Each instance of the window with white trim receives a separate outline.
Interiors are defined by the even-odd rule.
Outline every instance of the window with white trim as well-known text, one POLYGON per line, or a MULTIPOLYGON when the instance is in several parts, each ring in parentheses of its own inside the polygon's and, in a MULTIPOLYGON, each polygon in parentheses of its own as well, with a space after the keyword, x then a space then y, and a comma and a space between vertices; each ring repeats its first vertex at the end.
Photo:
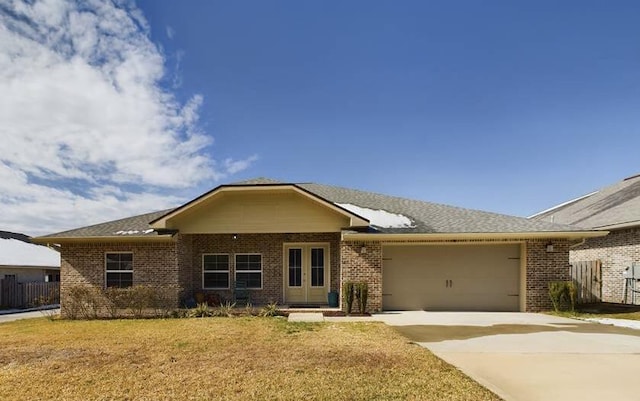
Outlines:
POLYGON ((229 289, 229 254, 203 254, 203 276, 202 289, 229 289))
POLYGON ((244 281, 249 289, 262 289, 262 254, 235 254, 235 278, 236 282, 240 281, 244 281))
POLYGON ((115 287, 122 288, 131 287, 133 284, 133 253, 106 253, 105 257, 106 281, 106 287, 115 287))

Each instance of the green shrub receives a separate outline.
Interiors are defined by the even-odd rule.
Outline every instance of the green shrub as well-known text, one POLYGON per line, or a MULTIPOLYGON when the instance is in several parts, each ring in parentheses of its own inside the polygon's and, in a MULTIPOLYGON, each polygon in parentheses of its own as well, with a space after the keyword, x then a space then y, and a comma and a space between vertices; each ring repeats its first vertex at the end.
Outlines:
POLYGON ((574 283, 570 281, 554 281, 548 283, 549 291, 549 295, 555 312, 569 309, 574 312, 577 298, 577 289, 574 283))
POLYGON ((188 317, 198 317, 200 318, 205 317, 209 317, 213 315, 213 313, 206 302, 204 302, 197 304, 195 308, 189 310, 188 315, 188 317))
POLYGON ((366 313, 366 309, 368 298, 368 283, 364 282, 358 282, 360 283, 355 283, 354 287, 355 297, 357 300, 359 311, 362 314, 366 313))
POLYGON ((342 289, 343 295, 343 301, 345 302, 346 306, 346 312, 347 314, 351 314, 354 298, 354 283, 352 282, 344 282, 343 285, 342 289))
POLYGON ((124 300, 127 308, 135 319, 143 317, 146 309, 153 307, 156 292, 152 287, 144 285, 138 285, 124 289, 124 300))
POLYGON ((105 306, 107 311, 110 318, 115 319, 122 317, 120 311, 126 308, 127 296, 126 289, 122 288, 114 287, 107 287, 103 292, 105 300, 105 306))
POLYGON ((67 292, 67 297, 65 305, 64 304, 66 317, 70 319, 97 319, 100 305, 100 291, 96 288, 92 286, 81 285, 77 285, 69 288, 67 292))
POLYGON ((156 288, 155 293, 153 299, 153 306, 155 313, 155 317, 159 317, 163 318, 170 317, 172 312, 175 307, 175 300, 173 296, 172 298, 171 288, 168 289, 164 288, 156 288))
POLYGON ((271 302, 264 306, 263 306, 259 313, 259 316, 264 317, 273 317, 282 315, 281 311, 279 310, 277 302, 271 302))
POLYGON ((252 304, 251 302, 247 302, 244 309, 244 314, 248 316, 252 316, 255 315, 255 309, 252 304))
POLYGON ((227 302, 222 303, 218 306, 216 307, 214 312, 213 314, 214 316, 225 317, 230 317, 234 316, 233 312, 236 305, 236 303, 232 303, 227 301, 227 302))

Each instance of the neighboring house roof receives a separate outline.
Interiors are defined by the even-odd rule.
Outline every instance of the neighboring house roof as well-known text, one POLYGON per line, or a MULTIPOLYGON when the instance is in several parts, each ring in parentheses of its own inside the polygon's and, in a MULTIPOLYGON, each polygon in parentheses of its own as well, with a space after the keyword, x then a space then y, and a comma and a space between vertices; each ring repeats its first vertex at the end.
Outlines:
POLYGON ((575 225, 579 227, 590 229, 611 229, 640 226, 640 175, 636 175, 591 193, 545 210, 530 217, 532 221, 541 221, 575 225))
POLYGON ((201 199, 205 198, 224 188, 235 187, 279 187, 288 186, 305 192, 317 198, 323 202, 327 202, 356 216, 369 220, 371 227, 371 233, 404 234, 512 233, 538 233, 581 232, 585 231, 576 227, 481 211, 385 195, 369 192, 333 186, 310 183, 285 183, 266 178, 258 178, 220 186, 177 208, 147 214, 40 237, 38 242, 44 242, 48 238, 104 237, 147 237, 158 236, 156 232, 151 231, 149 223, 158 221, 170 214, 175 214, 201 199))
POLYGON ((55 268, 59 268, 60 264, 60 252, 45 246, 32 243, 27 235, 4 231, 0 231, 0 266, 38 267, 55 268))

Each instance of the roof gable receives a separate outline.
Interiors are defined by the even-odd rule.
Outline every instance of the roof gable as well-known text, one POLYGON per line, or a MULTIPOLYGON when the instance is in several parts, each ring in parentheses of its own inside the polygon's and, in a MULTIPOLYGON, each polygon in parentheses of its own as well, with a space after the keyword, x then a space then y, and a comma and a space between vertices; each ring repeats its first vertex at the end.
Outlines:
POLYGON ((350 211, 296 186, 295 184, 235 184, 221 186, 151 222, 151 227, 160 230, 177 230, 183 233, 263 233, 286 232, 339 232, 344 228, 369 226, 368 220, 350 211))

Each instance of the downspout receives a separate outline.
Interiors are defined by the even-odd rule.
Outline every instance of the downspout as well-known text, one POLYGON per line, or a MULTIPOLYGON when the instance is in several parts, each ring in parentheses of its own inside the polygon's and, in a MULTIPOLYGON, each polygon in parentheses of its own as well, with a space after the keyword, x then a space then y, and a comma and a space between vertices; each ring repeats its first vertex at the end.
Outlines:
POLYGON ((575 244, 570 245, 570 248, 575 248, 584 245, 586 242, 587 238, 581 238, 583 239, 579 242, 575 244))

